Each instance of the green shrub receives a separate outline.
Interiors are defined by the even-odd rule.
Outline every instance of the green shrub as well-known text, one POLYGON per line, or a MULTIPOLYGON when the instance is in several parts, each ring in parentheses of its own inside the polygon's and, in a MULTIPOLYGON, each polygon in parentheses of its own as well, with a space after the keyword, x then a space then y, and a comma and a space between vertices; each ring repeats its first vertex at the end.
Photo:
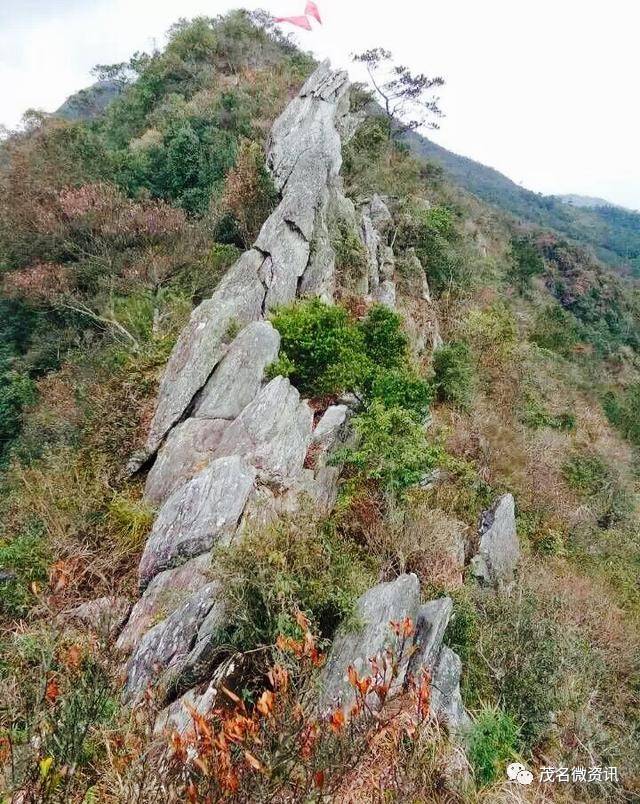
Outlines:
POLYGON ((437 294, 449 289, 457 287, 462 283, 465 265, 459 249, 461 237, 458 231, 454 212, 449 208, 442 206, 408 208, 400 226, 396 240, 398 252, 413 247, 422 264, 427 268, 430 286, 437 294))
POLYGON ((531 341, 541 347, 565 356, 570 355, 579 340, 579 328, 573 315, 558 305, 551 305, 541 310, 537 314, 533 328, 529 336, 531 341))
POLYGON ((358 547, 339 536, 330 522, 322 522, 302 515, 282 519, 267 528, 248 533, 238 544, 218 550, 213 563, 215 573, 231 596, 231 636, 233 643, 245 650, 274 643, 278 635, 299 636, 299 628, 296 622, 296 612, 302 612, 322 637, 330 637, 337 625, 353 614, 356 599, 372 581, 371 569, 358 547))
POLYGON ((22 411, 25 406, 34 402, 36 394, 35 385, 28 375, 15 368, 15 360, 10 354, 8 349, 0 346, 0 466, 2 465, 11 444, 20 431, 22 424, 22 411))
POLYGON ((545 272, 545 267, 544 262, 534 242, 528 237, 514 237, 511 242, 511 255, 512 263, 511 276, 514 281, 521 290, 526 289, 529 285, 532 278, 545 272))
POLYGON ((367 355, 374 365, 379 368, 398 368, 407 363, 409 353, 409 340, 402 328, 402 318, 398 313, 383 305, 378 304, 373 306, 367 315, 358 326, 362 334, 367 355))
POLYGON ((362 336, 344 308, 326 304, 317 298, 281 308, 272 316, 272 323, 281 335, 281 355, 286 356, 290 370, 288 374, 293 384, 306 396, 311 396, 342 392, 347 389, 352 390, 360 387, 369 367, 363 357, 364 347, 362 336))
POLYGON ((440 402, 449 402, 463 409, 467 409, 472 401, 474 374, 470 350, 464 342, 452 342, 441 347, 434 352, 433 360, 434 378, 433 382, 436 395, 440 402))
POLYGON ((365 394, 368 398, 382 399, 387 404, 404 406, 425 413, 431 396, 428 385, 414 374, 409 362, 408 338, 402 329, 402 319, 398 314, 381 305, 374 305, 362 321, 355 322, 344 308, 328 304, 318 299, 311 299, 281 308, 272 316, 272 322, 281 335, 281 350, 279 359, 268 371, 269 376, 286 375, 305 396, 340 393, 346 391, 365 394))
POLYGON ((360 440, 356 447, 339 450, 335 457, 336 462, 344 462, 362 482, 377 481, 383 490, 392 497, 396 497, 409 487, 418 483, 425 474, 436 466, 442 458, 441 450, 429 442, 423 426, 413 413, 401 407, 386 408, 380 400, 374 400, 363 413, 353 419, 353 423, 360 440))
POLYGON ((524 407, 521 419, 524 424, 533 429, 549 428, 559 430, 570 431, 575 429, 576 422, 576 418, 574 414, 570 412, 565 412, 555 415, 550 413, 539 398, 530 392, 526 395, 524 407))
POLYGON ((475 717, 471 731, 468 738, 468 749, 467 754, 474 771, 476 782, 481 786, 486 786, 504 777, 506 767, 516 755, 516 746, 518 735, 518 728, 512 717, 497 707, 485 706, 475 717))
POLYGON ((563 475, 570 486, 586 496, 596 496, 609 486, 611 478, 609 469, 599 456, 575 454, 562 467, 563 475))
POLYGON ((366 250, 358 234, 346 220, 341 219, 336 222, 332 232, 332 245, 335 252, 336 270, 339 277, 341 286, 354 290, 358 290, 362 279, 368 275, 368 258, 366 250))
POLYGON ((422 419, 426 415, 433 397, 433 391, 429 383, 419 377, 408 368, 374 371, 373 378, 367 391, 367 397, 381 402, 386 408, 399 407, 412 412, 422 419))
POLYGON ((640 383, 633 383, 622 393, 607 392, 603 400, 603 408, 609 421, 621 431, 625 438, 635 445, 640 447, 640 383))
POLYGON ((18 617, 24 614, 32 598, 31 584, 46 581, 48 572, 48 557, 46 545, 41 537, 36 533, 17 536, 9 542, 0 542, 0 579, 0 614, 9 617, 18 617))
MULTIPOLYGON (((517 596, 494 595, 477 599, 478 615, 478 644, 482 650, 481 656, 474 650, 466 665, 465 691, 486 695, 489 688, 492 696, 515 721, 519 728, 519 746, 524 749, 533 748, 549 729, 561 698, 561 686, 571 660, 571 646, 563 638, 558 626, 546 615, 535 595, 528 592, 517 596), (495 672, 488 669, 499 668, 495 672)), ((464 695, 468 706, 478 705, 481 701, 464 695)))

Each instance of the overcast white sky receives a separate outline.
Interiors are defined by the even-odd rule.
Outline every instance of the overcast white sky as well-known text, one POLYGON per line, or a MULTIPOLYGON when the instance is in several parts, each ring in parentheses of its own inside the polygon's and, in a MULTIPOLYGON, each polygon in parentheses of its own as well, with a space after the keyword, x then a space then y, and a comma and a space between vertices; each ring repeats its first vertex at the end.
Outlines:
MULTIPOLYGON (((447 0, 435 3, 400 0, 317 0, 326 24, 310 33, 299 31, 298 42, 318 55, 330 57, 335 64, 349 66, 349 53, 379 45, 392 50, 397 58, 416 70, 445 76, 447 84, 441 93, 441 103, 446 115, 433 139, 448 148, 496 168, 523 185, 540 192, 593 194, 640 210, 640 109, 638 85, 640 77, 640 3, 636 0, 447 0)), ((167 27, 180 16, 213 15, 245 3, 205 0, 0 0, 0 122, 13 127, 27 108, 56 109, 70 93, 91 83, 90 68, 96 64, 126 60, 135 50, 148 50, 163 43, 167 27)), ((277 14, 300 14, 305 0, 264 0, 257 4, 277 14)))

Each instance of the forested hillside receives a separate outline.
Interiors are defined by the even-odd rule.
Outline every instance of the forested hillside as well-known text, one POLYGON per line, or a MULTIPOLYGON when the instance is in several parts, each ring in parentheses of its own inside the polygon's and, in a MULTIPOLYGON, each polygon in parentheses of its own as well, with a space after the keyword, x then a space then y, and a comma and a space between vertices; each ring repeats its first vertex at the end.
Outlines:
POLYGON ((635 801, 640 794, 640 512, 638 496, 640 429, 640 298, 637 286, 575 243, 595 212, 530 202, 517 187, 504 205, 484 179, 445 163, 446 174, 397 139, 372 106, 370 91, 296 49, 259 15, 236 13, 174 25, 166 49, 102 71, 123 88, 102 114, 32 117, 0 146, 0 787, 3 802, 344 802, 635 801), (551 783, 539 778, 542 767, 591 769, 590 778, 551 783), (516 762, 533 771, 532 784, 510 782, 505 769, 516 762), (480 198, 519 213, 518 221, 480 198))
POLYGON ((564 197, 546 196, 523 188, 499 172, 472 160, 453 153, 417 133, 412 133, 406 137, 408 144, 415 153, 442 166, 453 181, 485 201, 526 222, 552 229, 565 236, 593 250, 599 259, 625 273, 640 274, 640 213, 611 205, 596 198, 587 204, 565 203, 564 197))

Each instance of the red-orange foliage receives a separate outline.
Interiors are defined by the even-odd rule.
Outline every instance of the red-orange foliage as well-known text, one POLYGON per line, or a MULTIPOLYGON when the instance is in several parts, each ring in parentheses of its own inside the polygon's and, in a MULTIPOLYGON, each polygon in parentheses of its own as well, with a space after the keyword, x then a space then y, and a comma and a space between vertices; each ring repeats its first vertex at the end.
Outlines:
POLYGON ((429 718, 430 679, 427 673, 419 682, 408 678, 403 691, 400 675, 410 638, 414 631, 411 620, 390 624, 398 639, 397 651, 390 650, 370 660, 370 673, 361 676, 353 666, 348 669, 349 682, 355 693, 355 701, 348 712, 341 706, 323 716, 317 712, 311 679, 314 668, 322 661, 304 615, 300 613, 297 618, 305 636, 301 639, 281 636, 277 644, 283 658, 268 673, 269 686, 258 695, 256 705, 251 707, 224 687, 220 690, 227 699, 207 715, 190 708, 192 726, 189 732, 171 734, 170 778, 177 792, 181 790, 190 802, 229 800, 241 802, 279 800, 303 800, 320 788, 325 796, 340 788, 351 769, 379 737, 398 745, 402 736, 415 740, 420 725, 429 718), (404 698, 401 706, 384 708, 392 689, 404 698))

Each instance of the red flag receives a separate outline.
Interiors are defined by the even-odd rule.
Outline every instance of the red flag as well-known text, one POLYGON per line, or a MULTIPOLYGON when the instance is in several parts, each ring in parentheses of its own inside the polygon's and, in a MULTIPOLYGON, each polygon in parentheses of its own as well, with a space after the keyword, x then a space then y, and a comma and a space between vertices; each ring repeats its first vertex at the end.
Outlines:
POLYGON ((284 17, 274 18, 274 23, 289 23, 296 26, 304 29, 310 31, 312 30, 310 22, 306 16, 293 16, 291 17, 284 17))
POLYGON ((318 7, 315 2, 311 2, 311 0, 309 0, 306 5, 305 11, 305 15, 308 15, 314 18, 322 25, 322 21, 318 7))

